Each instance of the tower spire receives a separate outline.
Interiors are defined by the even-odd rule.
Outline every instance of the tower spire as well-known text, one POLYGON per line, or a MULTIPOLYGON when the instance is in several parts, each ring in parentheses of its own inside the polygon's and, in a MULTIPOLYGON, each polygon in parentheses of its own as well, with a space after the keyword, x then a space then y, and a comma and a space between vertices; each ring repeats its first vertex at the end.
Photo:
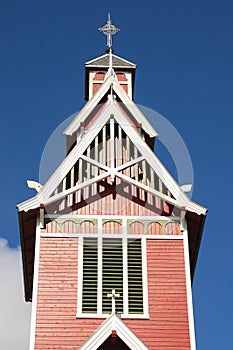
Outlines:
POLYGON ((110 49, 112 46, 112 36, 115 34, 120 31, 120 29, 113 25, 111 21, 110 14, 109 12, 108 14, 108 18, 107 22, 104 26, 99 28, 98 30, 104 33, 107 37, 107 42, 106 46, 110 49))

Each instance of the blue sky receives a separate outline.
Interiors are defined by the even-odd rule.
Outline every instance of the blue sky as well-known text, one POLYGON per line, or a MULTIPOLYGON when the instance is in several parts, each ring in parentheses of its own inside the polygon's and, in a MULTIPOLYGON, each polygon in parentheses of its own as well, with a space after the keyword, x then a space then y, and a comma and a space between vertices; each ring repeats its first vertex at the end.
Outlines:
MULTIPOLYGON (((0 208, 2 220, 0 237, 8 241, 8 250, 13 250, 19 246, 19 237, 16 204, 34 195, 33 191, 27 188, 26 179, 39 179, 39 166, 42 153, 49 136, 60 123, 84 106, 84 62, 105 53, 105 37, 96 29, 105 23, 108 11, 111 12, 113 23, 122 29, 113 39, 114 53, 138 64, 135 91, 135 101, 159 112, 171 122, 181 135, 190 153, 194 170, 194 183, 193 200, 209 208, 193 286, 194 307, 196 327, 197 349, 233 349, 233 303, 232 299, 233 285, 232 253, 233 235, 230 217, 225 213, 232 210, 232 178, 233 88, 233 1, 197 0, 193 2, 188 0, 124 1, 90 1, 80 3, 74 0, 22 1, 11 0, 0 4, 0 102, 1 136, 0 208)), ((15 349, 8 346, 7 350, 15 349)))

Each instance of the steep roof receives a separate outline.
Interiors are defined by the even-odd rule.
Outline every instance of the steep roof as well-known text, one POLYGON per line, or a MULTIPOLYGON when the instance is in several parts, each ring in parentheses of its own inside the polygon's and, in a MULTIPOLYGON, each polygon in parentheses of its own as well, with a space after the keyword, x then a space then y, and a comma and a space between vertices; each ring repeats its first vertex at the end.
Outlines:
POLYGON ((115 92, 122 102, 127 108, 137 121, 142 127, 147 134, 151 137, 155 137, 159 134, 156 131, 134 102, 130 99, 128 95, 121 86, 115 77, 109 74, 106 79, 97 92, 93 96, 85 105, 82 109, 64 131, 64 135, 72 135, 79 127, 81 122, 85 120, 90 113, 97 105, 108 92, 111 88, 115 92))
MULTIPOLYGON (((173 198, 167 196, 152 189, 148 188, 146 190, 153 192, 162 199, 174 205, 179 208, 185 208, 190 211, 199 214, 205 214, 207 209, 196 203, 190 200, 182 190, 180 186, 174 179, 159 159, 145 142, 141 138, 138 132, 130 125, 118 103, 114 102, 113 100, 109 100, 98 117, 92 125, 92 127, 84 134, 80 140, 55 171, 38 194, 34 197, 18 205, 19 211, 34 209, 40 206, 41 203, 46 204, 61 198, 59 197, 67 195, 67 190, 58 195, 51 197, 53 193, 60 183, 76 162, 83 154, 87 147, 93 140, 102 128, 109 120, 110 116, 114 116, 116 121, 134 143, 138 145, 140 153, 161 179, 163 179, 164 184, 171 193, 173 198)), ((124 176, 113 169, 109 168, 105 175, 103 174, 100 176, 115 175, 120 177, 124 176)), ((139 183, 136 184, 136 180, 130 179, 124 179, 134 184, 143 187, 139 183)), ((69 190, 72 192, 77 190, 77 186, 69 190)))
MULTIPOLYGON (((105 68, 109 67, 109 54, 106 54, 101 56, 87 62, 85 64, 86 67, 105 67, 105 68)), ((133 63, 120 57, 113 54, 112 57, 112 62, 113 68, 126 68, 135 69, 136 67, 137 66, 133 63)))

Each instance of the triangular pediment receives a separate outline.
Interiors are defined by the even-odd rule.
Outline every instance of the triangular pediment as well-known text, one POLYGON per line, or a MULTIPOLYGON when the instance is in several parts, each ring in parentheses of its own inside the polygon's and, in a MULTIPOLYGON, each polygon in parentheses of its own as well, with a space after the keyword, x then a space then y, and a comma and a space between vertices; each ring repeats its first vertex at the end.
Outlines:
POLYGON ((101 345, 105 344, 109 337, 119 337, 123 346, 125 345, 125 349, 140 350, 148 350, 148 348, 134 333, 116 314, 113 314, 107 318, 93 334, 78 350, 97 350, 101 349, 101 345))
MULTIPOLYGON (((75 192, 80 201, 88 198, 90 203, 90 198, 94 199, 98 198, 98 194, 103 196, 109 194, 117 193, 127 197, 131 194, 132 198, 136 197, 136 193, 140 190, 145 194, 149 188, 151 193, 163 195, 164 199, 168 198, 174 202, 174 198, 160 177, 159 177, 140 150, 141 144, 137 144, 127 135, 127 128, 132 126, 127 125, 124 130, 120 124, 116 122, 113 115, 100 130, 93 140, 89 142, 88 146, 74 165, 61 181, 46 203, 51 203, 58 199, 63 198, 64 194, 69 195, 75 192)), ((138 200, 145 203, 146 195, 138 195, 138 200)), ((72 197, 69 197, 69 206, 73 205, 72 197)))
POLYGON ((103 186, 113 185, 115 180, 121 183, 126 183, 133 187, 149 193, 153 196, 171 205, 180 209, 189 206, 190 210, 195 211, 202 212, 203 208, 190 201, 187 196, 183 193, 179 186, 153 152, 142 138, 140 134, 129 122, 124 112, 115 99, 109 99, 101 112, 92 125, 88 132, 83 135, 78 143, 67 156, 62 163, 47 182, 41 192, 34 198, 19 205, 19 210, 26 210, 37 207, 42 203, 48 205, 57 201, 67 198, 78 191, 101 182, 103 186), (118 145, 115 138, 120 132, 123 137, 118 138, 118 145), (106 138, 101 144, 101 134, 103 138, 103 132, 106 138), (116 136, 111 140, 111 132, 116 136), (102 153, 105 152, 105 161, 102 153), (78 168, 78 174, 74 171, 78 168))

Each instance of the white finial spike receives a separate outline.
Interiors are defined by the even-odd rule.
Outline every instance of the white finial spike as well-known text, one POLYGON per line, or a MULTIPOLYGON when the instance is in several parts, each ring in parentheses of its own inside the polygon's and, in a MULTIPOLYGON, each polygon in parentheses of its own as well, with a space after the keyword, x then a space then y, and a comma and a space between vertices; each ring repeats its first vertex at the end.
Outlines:
POLYGON ((112 47, 112 36, 121 30, 115 26, 111 23, 110 13, 108 13, 108 17, 107 24, 106 24, 102 27, 99 28, 99 31, 103 32, 107 37, 107 47, 110 48, 112 47))

